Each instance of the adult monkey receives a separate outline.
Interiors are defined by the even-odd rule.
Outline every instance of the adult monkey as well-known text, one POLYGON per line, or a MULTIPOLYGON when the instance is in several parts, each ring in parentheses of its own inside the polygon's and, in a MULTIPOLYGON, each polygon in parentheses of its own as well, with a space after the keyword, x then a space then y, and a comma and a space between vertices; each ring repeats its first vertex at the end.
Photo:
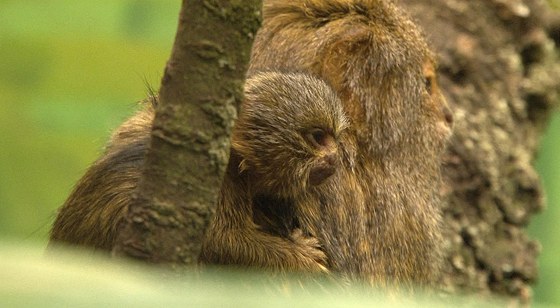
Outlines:
POLYGON ((325 250, 331 271, 367 280, 377 285, 410 283, 429 284, 437 279, 442 250, 438 188, 440 173, 440 157, 452 127, 452 117, 435 79, 435 61, 421 33, 405 14, 389 1, 371 0, 343 1, 299 0, 293 1, 269 0, 264 3, 263 13, 264 21, 254 43, 249 75, 262 70, 299 70, 313 73, 326 80, 337 91, 351 123, 348 133, 357 150, 355 161, 342 167, 330 182, 316 189, 298 215, 304 231, 317 237, 325 250))

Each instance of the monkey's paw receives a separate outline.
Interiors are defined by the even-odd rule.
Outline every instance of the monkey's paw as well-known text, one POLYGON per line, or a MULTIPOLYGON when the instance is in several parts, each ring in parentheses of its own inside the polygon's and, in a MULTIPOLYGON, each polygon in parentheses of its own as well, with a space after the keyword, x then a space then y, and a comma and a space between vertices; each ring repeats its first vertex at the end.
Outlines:
POLYGON ((297 252, 300 256, 304 262, 307 271, 308 270, 319 272, 328 273, 329 271, 327 267, 327 257, 321 248, 321 245, 317 238, 313 237, 306 236, 301 229, 295 229, 290 236, 291 240, 296 244, 297 248, 297 252))

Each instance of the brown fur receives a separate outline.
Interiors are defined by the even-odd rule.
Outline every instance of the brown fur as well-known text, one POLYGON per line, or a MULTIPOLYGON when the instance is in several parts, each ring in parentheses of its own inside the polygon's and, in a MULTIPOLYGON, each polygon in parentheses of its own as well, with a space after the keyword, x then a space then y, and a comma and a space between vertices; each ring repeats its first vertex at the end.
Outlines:
POLYGON ((378 285, 409 283, 429 284, 437 278, 441 255, 440 210, 438 206, 438 192, 440 155, 450 132, 451 116, 435 80, 434 60, 420 32, 412 22, 389 1, 369 0, 297 0, 291 1, 269 0, 264 2, 264 23, 255 40, 249 75, 262 70, 294 70, 310 72, 324 78, 338 93, 351 122, 348 132, 348 142, 356 145, 356 161, 343 161, 339 172, 326 184, 315 188, 296 213, 303 231, 317 236, 328 258, 330 270, 366 280, 378 285))
POLYGON ((60 209, 51 230, 49 246, 56 244, 72 244, 106 250, 112 249, 116 237, 118 225, 128 210, 132 194, 141 175, 141 170, 149 143, 149 139, 154 113, 154 106, 157 100, 152 97, 145 105, 145 109, 139 112, 120 126, 113 134, 110 141, 106 147, 105 152, 87 171, 77 184, 64 204, 60 209))

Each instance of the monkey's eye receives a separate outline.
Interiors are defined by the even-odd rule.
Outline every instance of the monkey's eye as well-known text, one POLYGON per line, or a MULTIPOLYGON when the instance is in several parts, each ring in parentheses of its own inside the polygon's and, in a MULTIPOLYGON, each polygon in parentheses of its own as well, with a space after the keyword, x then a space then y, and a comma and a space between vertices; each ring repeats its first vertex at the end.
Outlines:
POLYGON ((317 148, 326 147, 329 145, 329 140, 328 135, 324 130, 317 128, 315 128, 311 130, 306 134, 306 137, 311 144, 312 145, 317 148))
POLYGON ((425 87, 428 92, 428 93, 432 93, 433 81, 433 77, 431 76, 426 76, 425 79, 425 87))

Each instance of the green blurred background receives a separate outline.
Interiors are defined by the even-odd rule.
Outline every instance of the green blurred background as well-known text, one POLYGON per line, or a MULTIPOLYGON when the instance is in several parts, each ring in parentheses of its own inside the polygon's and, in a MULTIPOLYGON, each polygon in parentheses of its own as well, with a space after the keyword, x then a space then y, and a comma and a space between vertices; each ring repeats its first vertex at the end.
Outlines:
MULTIPOLYGON (((146 96, 148 84, 158 88, 163 69, 172 45, 180 0, 108 0, 86 1, 62 0, 0 0, 0 137, 0 236, 0 240, 12 240, 44 246, 57 207, 61 205, 75 183, 94 159, 99 156, 112 129, 136 110, 138 101, 146 96)), ((560 283, 560 238, 556 224, 560 219, 560 163, 556 161, 556 153, 560 153, 560 116, 556 114, 542 143, 542 149, 536 164, 542 176, 548 196, 549 208, 531 222, 530 232, 542 241, 543 251, 540 261, 540 283, 535 289, 535 300, 540 303, 560 303, 560 294, 555 286, 560 283)))

